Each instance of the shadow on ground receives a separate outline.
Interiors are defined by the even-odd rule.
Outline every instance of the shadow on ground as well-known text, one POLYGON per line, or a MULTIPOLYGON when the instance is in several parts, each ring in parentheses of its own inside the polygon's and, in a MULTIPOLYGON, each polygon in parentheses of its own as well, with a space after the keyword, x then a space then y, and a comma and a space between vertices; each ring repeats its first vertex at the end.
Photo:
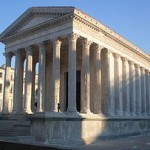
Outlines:
POLYGON ((34 145, 25 144, 17 143, 8 142, 0 141, 0 150, 66 150, 70 148, 62 148, 56 147, 58 148, 44 146, 34 145))

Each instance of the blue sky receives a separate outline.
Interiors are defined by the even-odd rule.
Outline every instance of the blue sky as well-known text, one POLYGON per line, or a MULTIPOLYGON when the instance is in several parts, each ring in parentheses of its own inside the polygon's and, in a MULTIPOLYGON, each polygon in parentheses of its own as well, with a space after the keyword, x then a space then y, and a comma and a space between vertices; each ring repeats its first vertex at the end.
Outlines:
MULTIPOLYGON (((150 54, 150 0, 1 0, 0 5, 0 33, 5 29, 27 9, 30 7, 35 6, 74 6, 80 9, 99 21, 113 30, 136 45, 149 54, 150 54)), ((1 65, 5 63, 5 59, 3 55, 4 50, 4 46, 1 42, 0 45, 0 65, 1 65)))

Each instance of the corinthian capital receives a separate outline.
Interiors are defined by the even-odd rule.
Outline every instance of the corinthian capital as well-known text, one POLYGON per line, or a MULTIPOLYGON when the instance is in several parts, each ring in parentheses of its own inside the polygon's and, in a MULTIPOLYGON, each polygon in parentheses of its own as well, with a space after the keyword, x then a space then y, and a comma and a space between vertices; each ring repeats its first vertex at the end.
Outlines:
POLYGON ((120 55, 116 53, 113 53, 114 57, 114 58, 119 59, 120 57, 120 55))
POLYGON ((96 48, 97 52, 100 52, 104 47, 104 46, 97 44, 95 44, 95 50, 96 48))
POLYGON ((27 46, 26 48, 25 46, 25 50, 27 54, 31 54, 32 52, 32 47, 31 46, 27 46))
POLYGON ((121 57, 122 62, 127 62, 127 58, 123 57, 121 57))
POLYGON ((13 55, 13 53, 11 52, 6 52, 8 53, 3 53, 3 54, 6 58, 10 58, 11 59, 13 55))
POLYGON ((82 42, 83 47, 88 48, 89 48, 92 43, 92 41, 90 41, 87 39, 83 39, 82 42))
POLYGON ((53 39, 52 42, 53 42, 53 46, 56 47, 60 47, 62 42, 61 41, 57 39, 53 39))
POLYGON ((137 69, 141 67, 137 64, 135 64, 135 68, 137 68, 137 69))
POLYGON ((71 41, 76 42, 79 37, 79 35, 75 33, 72 33, 68 35, 68 37, 71 41))
POLYGON ((38 42, 37 44, 40 50, 41 49, 45 49, 45 45, 44 42, 38 42))

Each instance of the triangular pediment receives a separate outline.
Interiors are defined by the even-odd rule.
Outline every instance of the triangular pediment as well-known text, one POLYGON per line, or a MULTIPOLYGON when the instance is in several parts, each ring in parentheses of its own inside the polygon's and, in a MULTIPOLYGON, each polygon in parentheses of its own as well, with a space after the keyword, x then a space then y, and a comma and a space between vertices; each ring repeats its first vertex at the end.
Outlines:
POLYGON ((45 16, 36 16, 34 17, 30 20, 27 21, 29 22, 25 22, 27 23, 23 25, 18 31, 22 31, 27 29, 30 28, 31 28, 38 25, 47 21, 49 21, 55 18, 55 16, 43 17, 45 16))
POLYGON ((45 22, 50 21, 57 18, 61 17, 65 15, 73 12, 75 8, 73 7, 33 7, 31 8, 30 8, 24 13, 13 23, 1 34, 0 35, 0 40, 1 40, 7 37, 14 35, 18 33, 32 28, 33 27, 37 26, 44 23, 45 22))

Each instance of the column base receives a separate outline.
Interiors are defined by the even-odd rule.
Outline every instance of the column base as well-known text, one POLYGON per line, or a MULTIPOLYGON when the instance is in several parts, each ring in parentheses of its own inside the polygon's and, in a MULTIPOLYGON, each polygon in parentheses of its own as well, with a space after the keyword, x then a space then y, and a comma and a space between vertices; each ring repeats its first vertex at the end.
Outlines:
POLYGON ((116 115, 114 113, 110 112, 104 112, 104 116, 110 118, 111 117, 115 117, 116 115))
MULTIPOLYGON (((58 113, 61 112, 57 110, 59 109, 52 109, 48 112, 54 113, 58 113)), ((37 111, 40 112, 44 112, 42 111, 37 111)))
POLYGON ((30 110, 25 110, 21 113, 26 114, 32 114, 34 113, 30 110))
POLYGON ((10 114, 12 112, 2 111, 1 114, 10 114))
POLYGON ((136 115, 137 114, 131 113, 131 116, 135 117, 136 115))
POLYGON ((143 116, 146 116, 146 114, 144 113, 140 114, 143 116))
POLYGON ((67 110, 66 113, 69 114, 70 113, 71 114, 75 114, 79 115, 79 112, 76 110, 67 110))
POLYGON ((35 113, 41 113, 45 111, 42 110, 36 110, 35 113))
POLYGON ((137 116, 140 116, 138 117, 143 116, 139 113, 137 113, 137 116))
POLYGON ((130 115, 130 114, 126 112, 124 113, 123 114, 124 117, 129 117, 130 115))
POLYGON ((81 113, 86 114, 94 114, 89 110, 91 109, 86 109, 88 110, 81 110, 80 114, 81 113))

